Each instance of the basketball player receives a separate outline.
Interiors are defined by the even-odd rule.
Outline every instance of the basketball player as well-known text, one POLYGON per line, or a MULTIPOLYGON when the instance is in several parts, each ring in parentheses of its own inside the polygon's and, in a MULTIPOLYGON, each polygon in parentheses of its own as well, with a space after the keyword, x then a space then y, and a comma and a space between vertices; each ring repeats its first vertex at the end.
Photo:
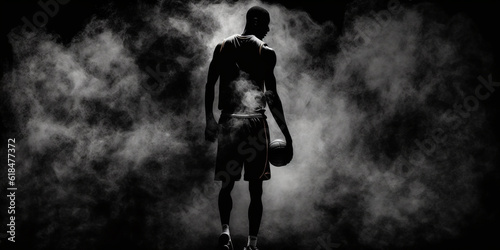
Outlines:
POLYGON ((270 14, 263 8, 255 6, 249 9, 246 15, 246 25, 243 34, 230 36, 216 46, 209 68, 205 97, 206 121, 205 138, 209 141, 214 141, 218 138, 215 179, 223 182, 219 195, 218 201, 222 230, 219 240, 219 249, 233 249, 229 229, 230 214, 232 207, 231 191, 236 180, 240 180, 242 168, 244 167, 244 180, 249 181, 249 191, 251 200, 248 211, 249 227, 248 245, 243 250, 256 250, 257 238, 261 221, 263 207, 261 199, 262 193, 262 182, 271 178, 268 156, 269 134, 268 126, 264 112, 267 103, 273 116, 285 137, 288 155, 293 156, 292 139, 285 121, 281 101, 276 90, 276 80, 273 72, 276 62, 276 53, 262 41, 269 30, 270 14), (222 111, 218 125, 212 111, 214 99, 214 86, 220 76, 218 108, 222 111))

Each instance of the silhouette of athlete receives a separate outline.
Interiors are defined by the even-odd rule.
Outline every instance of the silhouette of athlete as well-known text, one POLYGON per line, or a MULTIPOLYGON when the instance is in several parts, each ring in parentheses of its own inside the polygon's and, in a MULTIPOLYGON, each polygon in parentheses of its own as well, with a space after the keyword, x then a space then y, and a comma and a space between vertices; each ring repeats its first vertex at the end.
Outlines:
POLYGON ((260 7, 256 6, 249 9, 246 15, 246 25, 243 34, 230 36, 216 46, 209 68, 205 97, 206 121, 205 139, 213 142, 218 138, 215 179, 223 182, 219 195, 218 203, 222 228, 222 232, 219 238, 219 249, 233 249, 229 231, 229 223, 232 206, 231 192, 234 186, 234 182, 241 179, 241 170, 245 168, 244 179, 249 182, 249 191, 251 200, 248 211, 249 227, 248 243, 244 250, 256 250, 257 237, 261 221, 263 208, 261 199, 263 181, 271 178, 268 156, 269 134, 268 126, 264 112, 267 103, 273 116, 284 135, 289 153, 293 155, 292 139, 285 121, 281 101, 276 90, 276 80, 273 72, 276 62, 276 55, 273 49, 267 46, 262 40, 269 31, 270 17, 268 11, 260 7), (218 108, 222 111, 218 125, 215 119, 212 110, 214 99, 214 87, 220 76, 218 108))

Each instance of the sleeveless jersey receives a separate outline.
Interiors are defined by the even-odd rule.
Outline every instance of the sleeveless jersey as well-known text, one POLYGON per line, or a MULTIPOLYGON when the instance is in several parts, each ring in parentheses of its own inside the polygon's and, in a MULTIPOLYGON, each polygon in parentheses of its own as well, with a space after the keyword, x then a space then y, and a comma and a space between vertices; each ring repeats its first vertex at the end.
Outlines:
POLYGON ((219 96, 218 108, 224 113, 247 113, 264 112, 266 103, 263 95, 264 87, 264 81, 265 65, 261 55, 265 43, 253 35, 244 36, 240 35, 234 35, 225 39, 222 43, 219 53, 220 59, 219 63, 220 73, 219 96))

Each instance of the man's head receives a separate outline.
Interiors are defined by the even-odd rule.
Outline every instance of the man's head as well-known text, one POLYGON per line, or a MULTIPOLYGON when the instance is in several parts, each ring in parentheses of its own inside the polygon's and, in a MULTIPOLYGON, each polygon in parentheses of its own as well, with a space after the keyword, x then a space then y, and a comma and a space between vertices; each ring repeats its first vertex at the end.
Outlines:
POLYGON ((246 17, 246 24, 245 29, 247 33, 255 35, 257 38, 262 39, 264 38, 269 30, 270 16, 267 10, 259 6, 255 6, 250 8, 247 12, 246 17))

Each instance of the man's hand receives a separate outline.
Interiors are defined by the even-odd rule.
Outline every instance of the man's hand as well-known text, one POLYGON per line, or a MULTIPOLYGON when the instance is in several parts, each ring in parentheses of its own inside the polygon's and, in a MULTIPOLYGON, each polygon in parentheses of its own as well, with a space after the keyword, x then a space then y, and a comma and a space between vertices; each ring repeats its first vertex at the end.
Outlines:
POLYGON ((215 119, 211 119, 207 120, 205 132, 205 139, 206 141, 215 142, 216 139, 218 135, 218 125, 215 119))

